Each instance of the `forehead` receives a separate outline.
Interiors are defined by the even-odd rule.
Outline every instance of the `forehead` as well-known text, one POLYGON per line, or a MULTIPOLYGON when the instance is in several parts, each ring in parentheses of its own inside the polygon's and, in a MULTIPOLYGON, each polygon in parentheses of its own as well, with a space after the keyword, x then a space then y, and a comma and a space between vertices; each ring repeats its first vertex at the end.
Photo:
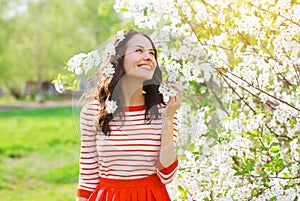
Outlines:
POLYGON ((140 46, 145 48, 146 49, 153 49, 153 47, 149 39, 144 36, 140 34, 137 34, 133 36, 132 37, 127 43, 127 48, 132 48, 140 46))

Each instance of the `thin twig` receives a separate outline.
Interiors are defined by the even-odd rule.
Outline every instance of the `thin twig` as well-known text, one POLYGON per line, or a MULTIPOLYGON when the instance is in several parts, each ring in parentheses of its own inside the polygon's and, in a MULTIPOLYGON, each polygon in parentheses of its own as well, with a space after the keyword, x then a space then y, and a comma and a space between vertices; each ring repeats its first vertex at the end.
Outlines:
POLYGON ((247 81, 240 77, 236 75, 229 71, 225 71, 227 72, 234 76, 235 77, 236 77, 246 83, 250 86, 259 91, 262 93, 263 93, 273 98, 274 99, 279 101, 285 104, 298 111, 300 111, 300 109, 295 107, 295 106, 290 104, 287 102, 276 97, 257 87, 247 81))
POLYGON ((259 9, 260 10, 264 11, 271 14, 272 15, 277 17, 281 17, 290 22, 300 27, 300 24, 299 24, 288 18, 280 14, 277 14, 270 11, 262 8, 259 6, 252 4, 254 3, 248 2, 247 2, 248 4, 259 9))
POLYGON ((250 106, 248 102, 246 102, 244 98, 240 96, 240 94, 236 92, 236 91, 229 83, 226 79, 225 80, 224 74, 220 74, 223 78, 223 79, 228 85, 235 94, 250 108, 248 109, 252 109, 251 110, 255 115, 256 113, 256 111, 250 106))

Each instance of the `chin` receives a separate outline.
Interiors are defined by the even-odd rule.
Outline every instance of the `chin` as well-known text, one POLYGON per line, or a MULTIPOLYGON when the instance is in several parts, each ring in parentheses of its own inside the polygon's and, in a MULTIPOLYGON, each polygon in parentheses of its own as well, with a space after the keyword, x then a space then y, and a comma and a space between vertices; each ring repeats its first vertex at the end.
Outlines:
POLYGON ((153 75, 146 75, 148 76, 142 75, 131 75, 131 77, 133 77, 142 81, 144 81, 151 80, 153 77, 153 75))

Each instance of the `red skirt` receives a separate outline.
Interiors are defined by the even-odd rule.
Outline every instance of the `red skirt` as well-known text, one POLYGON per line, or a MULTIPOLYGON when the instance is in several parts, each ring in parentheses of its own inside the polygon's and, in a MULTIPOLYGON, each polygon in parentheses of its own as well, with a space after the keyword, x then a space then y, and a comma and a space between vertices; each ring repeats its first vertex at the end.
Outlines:
POLYGON ((146 177, 146 178, 137 179, 129 180, 123 180, 109 179, 101 178, 99 184, 87 201, 171 201, 165 186, 160 180, 158 176, 155 174, 146 177))

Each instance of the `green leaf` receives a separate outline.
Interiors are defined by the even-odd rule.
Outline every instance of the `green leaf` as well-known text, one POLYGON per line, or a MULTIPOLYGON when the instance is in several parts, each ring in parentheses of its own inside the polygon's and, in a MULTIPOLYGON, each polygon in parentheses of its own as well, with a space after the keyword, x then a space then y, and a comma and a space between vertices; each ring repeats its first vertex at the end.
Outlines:
POLYGON ((210 195, 211 200, 214 200, 213 190, 212 192, 211 190, 210 195))
POLYGON ((291 125, 294 126, 297 122, 296 118, 294 117, 293 116, 290 120, 291 125))
POLYGON ((272 139, 268 136, 264 139, 266 139, 267 144, 270 144, 271 140, 272 139))
POLYGON ((120 12, 122 13, 127 12, 128 12, 128 9, 124 8, 121 8, 120 12))
POLYGON ((280 150, 279 151, 278 147, 273 147, 269 150, 273 153, 278 153, 280 150))
POLYGON ((194 153, 195 152, 199 151, 198 150, 196 146, 194 145, 196 144, 192 144, 189 146, 189 150, 194 153))
POLYGON ((181 192, 185 191, 184 190, 182 186, 180 185, 178 185, 178 190, 181 192))
POLYGON ((237 172, 233 175, 236 176, 242 176, 246 174, 243 172, 237 172))
POLYGON ((207 88, 203 86, 200 88, 200 94, 204 94, 207 93, 207 88))
POLYGON ((181 46, 181 41, 178 39, 176 39, 174 45, 175 43, 175 47, 177 47, 177 48, 181 46))
POLYGON ((181 194, 180 197, 182 199, 187 199, 188 198, 187 193, 188 195, 188 188, 184 189, 182 186, 178 185, 178 189, 181 194))
POLYGON ((273 166, 269 163, 265 163, 264 166, 268 168, 272 167, 273 166))
POLYGON ((272 143, 271 143, 270 147, 274 146, 278 146, 281 145, 277 142, 274 142, 272 143))
POLYGON ((204 106, 210 106, 210 101, 206 98, 202 100, 204 106))
POLYGON ((209 131, 209 135, 212 137, 216 140, 218 140, 218 134, 216 130, 210 129, 209 131))
POLYGON ((292 84, 292 91, 295 92, 297 91, 298 86, 294 84, 292 84))
POLYGON ((233 165, 232 168, 233 169, 237 171, 237 173, 240 169, 237 165, 233 165))

